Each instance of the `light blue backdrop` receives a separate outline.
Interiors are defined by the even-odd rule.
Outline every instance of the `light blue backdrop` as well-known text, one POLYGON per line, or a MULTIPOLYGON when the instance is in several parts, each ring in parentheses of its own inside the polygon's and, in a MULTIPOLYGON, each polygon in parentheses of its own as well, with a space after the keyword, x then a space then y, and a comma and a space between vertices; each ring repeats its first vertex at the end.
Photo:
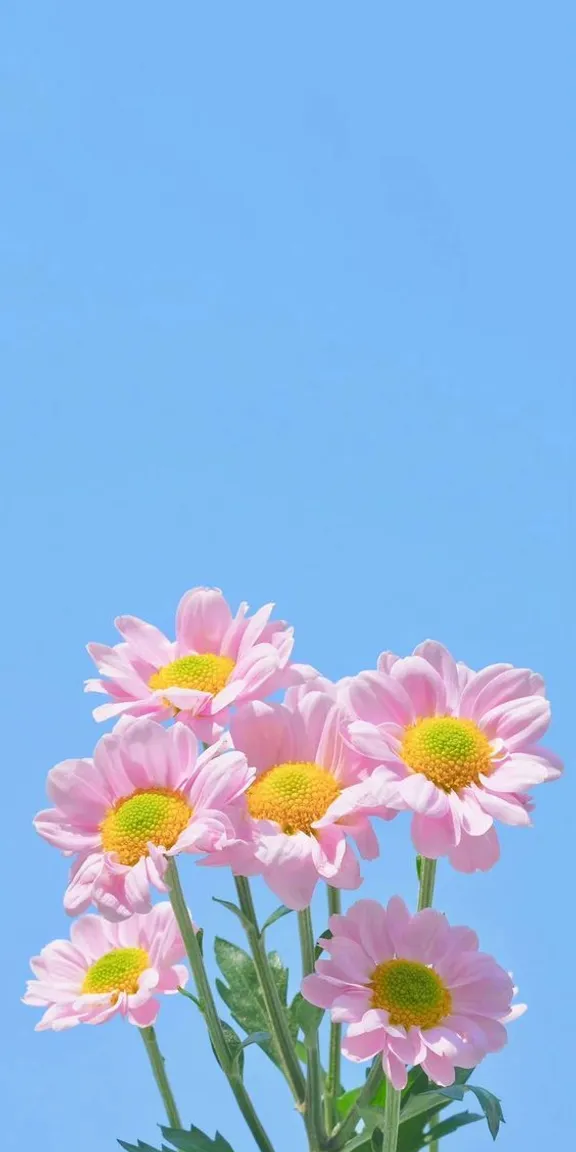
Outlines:
MULTIPOLYGON (((195 582, 222 585, 232 602, 277 600, 279 612, 297 625, 298 655, 334 677, 372 665, 383 647, 404 653, 426 636, 440 638, 472 666, 506 659, 545 673, 556 713, 550 740, 569 759, 574 696, 571 536, 574 353, 575 13, 573 3, 290 3, 8 3, 1 21, 1 296, 3 565, 2 748, 5 943, 2 948, 4 1089, 1 1148, 67 1152, 113 1152, 115 1137, 153 1139, 161 1111, 135 1031, 119 1024, 58 1035, 33 1033, 37 1013, 20 1005, 29 955, 68 927, 61 905, 66 863, 31 831, 48 767, 63 757, 90 754, 97 732, 80 687, 92 668, 82 648, 87 639, 112 641, 114 614, 131 611, 170 629, 177 598, 195 582)), ((514 970, 531 1011, 512 1031, 507 1053, 486 1063, 477 1078, 503 1096, 508 1124, 499 1141, 502 1152, 564 1146, 570 1126, 574 1017, 574 785, 570 770, 564 782, 538 792, 535 830, 505 833, 503 861, 491 874, 470 879, 441 869, 437 899, 453 919, 476 925, 484 946, 514 970)), ((159 1029, 186 1118, 211 1131, 216 1121, 238 1152, 249 1144, 190 1004, 166 1001, 159 1029)), ((398 820, 382 834, 382 859, 367 870, 366 894, 415 893, 407 820, 398 820)), ((296 1117, 265 1059, 249 1051, 247 1072, 280 1152, 302 1147, 296 1117)), ((209 897, 231 895, 229 878, 185 868, 191 906, 208 933, 236 933, 209 897)), ((479 1124, 450 1146, 488 1152, 490 1137, 479 1124)), ((293 923, 285 919, 270 937, 295 962, 293 923)))

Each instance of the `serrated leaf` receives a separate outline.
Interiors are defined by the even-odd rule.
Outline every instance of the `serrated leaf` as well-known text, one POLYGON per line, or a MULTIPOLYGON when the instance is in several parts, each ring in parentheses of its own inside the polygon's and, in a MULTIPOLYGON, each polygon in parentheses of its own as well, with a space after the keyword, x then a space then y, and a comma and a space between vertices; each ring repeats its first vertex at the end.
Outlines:
POLYGON ((408 1098, 400 1113, 400 1125, 412 1118, 418 1115, 427 1113, 447 1106, 451 1099, 455 1099, 458 1097, 446 1097, 444 1089, 435 1091, 431 1091, 415 1093, 408 1098))
MULTIPOLYGON (((217 979, 216 984, 219 994, 229 1010, 235 1022, 249 1035, 265 1032, 269 1034, 269 1021, 263 997, 259 985, 255 966, 250 956, 241 948, 218 937, 215 942, 215 952, 218 965, 228 984, 217 979)), ((286 1004, 288 973, 277 953, 271 953, 269 957, 271 969, 282 1004, 286 1004)), ((269 1039, 258 1044, 274 1063, 281 1067, 280 1059, 273 1041, 269 1039)))
POLYGON ((431 1144, 434 1140, 438 1141, 465 1126, 485 1119, 482 1114, 466 1111, 455 1114, 432 1126, 426 1134, 425 1139, 425 1144, 431 1144))
POLYGON ((162 1135, 180 1152, 233 1152, 232 1146, 217 1131, 213 1140, 195 1126, 191 1126, 190 1131, 161 1127, 162 1135))
POLYGON ((127 1152, 160 1152, 160 1150, 154 1148, 150 1145, 138 1141, 137 1145, 130 1144, 122 1140, 118 1139, 118 1144, 127 1152))
POLYGON ((493 1094, 487 1090, 470 1084, 465 1085, 466 1090, 473 1092, 485 1115, 489 1130, 494 1140, 496 1139, 498 1134, 501 1123, 505 1122, 500 1100, 493 1094))
MULTIPOLYGON (((241 1039, 234 1030, 227 1022, 220 1020, 220 1022, 225 1038, 228 1049, 232 1057, 237 1063, 238 1070, 242 1078, 244 1067, 244 1054, 243 1049, 244 1045, 241 1039)), ((218 1061, 218 1058, 214 1048, 213 1048, 214 1055, 218 1061)))
POLYGON ((239 907, 232 902, 218 898, 212 897, 213 901, 224 907, 235 915, 240 921, 245 929, 251 926, 249 922, 239 907))
POLYGON ((315 1006, 304 999, 300 993, 296 993, 289 1010, 290 1017, 295 1027, 301 1030, 306 1040, 317 1032, 324 1015, 324 1010, 315 1006))
POLYGON ((280 905, 265 921, 260 930, 260 936, 262 937, 267 929, 279 920, 294 911, 285 905, 280 905))

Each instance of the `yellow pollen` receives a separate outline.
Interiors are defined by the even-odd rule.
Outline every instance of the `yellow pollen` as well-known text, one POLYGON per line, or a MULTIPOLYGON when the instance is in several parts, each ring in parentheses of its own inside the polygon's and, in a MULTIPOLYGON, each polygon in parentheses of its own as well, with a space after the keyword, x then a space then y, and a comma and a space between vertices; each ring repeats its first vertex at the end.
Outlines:
POLYGON ((147 790, 137 790, 131 796, 121 799, 114 808, 110 809, 100 826, 104 851, 116 853, 121 864, 133 867, 141 857, 148 855, 148 843, 167 849, 171 848, 190 820, 192 808, 181 793, 165 788, 147 790))
POLYGON ((247 795, 248 810, 253 818, 276 821, 285 833, 292 835, 300 831, 313 835, 312 824, 323 816, 330 805, 340 793, 340 787, 332 774, 313 762, 288 762, 271 767, 249 788, 247 795))
POLYGON ((478 783, 480 774, 488 775, 492 768, 492 750, 488 739, 473 721, 449 716, 422 718, 406 729, 401 750, 401 758, 414 772, 423 774, 444 791, 458 790, 473 782, 478 783))
POLYGON ((149 955, 144 949, 133 947, 115 949, 105 954, 88 968, 82 987, 82 993, 90 994, 107 993, 114 993, 116 1000, 119 993, 123 992, 131 994, 135 994, 138 990, 138 981, 140 976, 149 966, 149 955))
POLYGON ((157 670, 150 678, 148 684, 152 690, 171 688, 182 688, 202 691, 214 696, 225 687, 236 664, 230 657, 207 653, 188 655, 175 660, 157 670))
POLYGON ((452 999, 450 993, 436 972, 422 963, 400 959, 395 959, 379 964, 374 971, 370 983, 372 994, 371 1007, 388 1011, 391 1025, 427 1029, 435 1027, 452 1012, 452 999))

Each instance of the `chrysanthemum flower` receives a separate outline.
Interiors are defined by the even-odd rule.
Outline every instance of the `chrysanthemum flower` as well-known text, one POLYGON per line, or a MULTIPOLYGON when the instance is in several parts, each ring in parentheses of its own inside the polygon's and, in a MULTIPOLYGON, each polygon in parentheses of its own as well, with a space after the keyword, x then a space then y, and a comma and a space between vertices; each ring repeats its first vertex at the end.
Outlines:
POLYGON ((98 706, 93 713, 95 720, 104 720, 123 714, 169 719, 177 713, 181 721, 188 723, 205 742, 211 742, 227 722, 230 706, 241 701, 262 699, 276 691, 317 675, 310 666, 289 663, 293 645, 293 630, 282 621, 270 621, 273 604, 265 605, 251 617, 246 616, 248 605, 242 602, 235 618, 219 589, 198 587, 187 592, 179 603, 176 619, 176 639, 173 643, 157 627, 131 616, 118 617, 114 622, 124 641, 113 647, 92 643, 88 645, 88 651, 104 679, 89 679, 84 686, 86 691, 108 694, 114 702, 98 706))
POLYGON ((341 1050, 352 1061, 366 1061, 380 1054, 385 1074, 398 1090, 407 1084, 407 1065, 421 1065, 432 1082, 445 1086, 454 1082, 456 1067, 474 1067, 488 1053, 500 1050, 508 1040, 504 1022, 522 1013, 524 1005, 511 1006, 514 989, 510 976, 489 956, 479 952, 476 933, 465 927, 450 927, 445 917, 431 908, 411 916, 402 899, 394 896, 385 908, 373 900, 360 900, 344 915, 332 916, 328 924, 334 936, 321 942, 331 959, 316 961, 316 972, 303 980, 302 995, 313 1004, 331 1011, 333 1021, 349 1023, 341 1050))
POLYGON ((355 749, 371 758, 386 793, 390 806, 413 811, 412 835, 416 850, 429 859, 447 855, 455 868, 464 872, 489 869, 499 858, 499 846, 494 820, 517 826, 530 824, 531 802, 526 792, 534 785, 556 779, 563 769, 557 757, 537 743, 548 727, 551 712, 541 677, 526 669, 518 669, 506 664, 493 665, 476 672, 456 662, 442 645, 428 640, 405 660, 386 652, 380 657, 377 671, 360 673, 347 687, 349 704, 357 719, 346 726, 346 737, 355 749), (396 780, 396 800, 389 798, 389 780, 396 780))
POLYGON ((140 1028, 154 1024, 160 1006, 156 994, 173 994, 188 981, 187 968, 178 962, 184 957, 184 946, 170 903, 161 902, 145 915, 135 915, 121 924, 112 924, 96 914, 82 917, 72 925, 70 940, 55 940, 42 949, 41 954, 29 961, 36 978, 28 982, 23 1003, 47 1009, 35 1029, 60 1031, 81 1023, 100 1024, 118 1013, 140 1028))
POLYGON ((372 859, 378 855, 378 843, 367 816, 377 807, 382 818, 391 818, 380 797, 376 806, 367 783, 361 783, 363 760, 346 745, 340 733, 341 712, 329 693, 310 692, 289 704, 254 703, 243 706, 232 719, 231 729, 234 745, 245 753, 249 764, 256 768, 257 778, 247 792, 247 808, 251 818, 255 854, 263 876, 274 893, 292 909, 302 909, 308 905, 319 877, 338 888, 355 889, 361 882, 359 865, 348 839, 354 840, 363 858, 372 859))
POLYGON ((138 719, 99 740, 92 760, 69 760, 55 766, 48 774, 47 792, 55 807, 39 813, 34 822, 37 832, 67 855, 76 857, 63 903, 71 915, 85 910, 92 902, 108 919, 122 919, 134 912, 147 912, 151 905, 150 886, 165 892, 166 857, 182 853, 208 853, 216 864, 219 851, 241 849, 239 830, 245 805, 244 794, 254 778, 254 770, 248 766, 244 754, 233 749, 228 734, 199 756, 197 738, 189 728, 177 722, 168 729, 150 719, 138 719))

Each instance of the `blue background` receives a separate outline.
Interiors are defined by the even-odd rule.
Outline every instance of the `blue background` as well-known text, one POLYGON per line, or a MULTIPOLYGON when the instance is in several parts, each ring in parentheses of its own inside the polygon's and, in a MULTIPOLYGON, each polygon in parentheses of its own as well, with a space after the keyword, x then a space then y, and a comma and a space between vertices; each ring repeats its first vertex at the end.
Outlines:
MULTIPOLYGON (((60 905, 67 863, 32 833, 31 817, 44 803, 44 774, 58 759, 90 754, 97 734, 81 684, 92 668, 82 646, 89 640, 112 641, 115 614, 136 613, 171 631, 177 598, 191 584, 220 584, 233 603, 274 601, 297 629, 297 655, 335 677, 370 666, 384 647, 405 653, 427 635, 441 639, 473 667, 504 659, 544 672, 556 712, 550 742, 566 755, 573 707, 572 561, 574 306, 576 168, 574 154, 576 11, 572 3, 301 3, 6 3, 1 19, 1 220, 2 516, 3 898, 5 941, 2 948, 4 1104, 1 1147, 94 1152, 115 1148, 115 1137, 152 1139, 162 1114, 135 1029, 120 1025, 35 1036, 35 1012, 20 1005, 29 955, 69 927, 60 905)), ((535 830, 503 832, 503 862, 490 874, 467 879, 441 868, 437 902, 456 922, 471 922, 500 961, 512 968, 531 1010, 512 1030, 507 1052, 486 1062, 475 1078, 503 1096, 507 1121, 499 1147, 529 1150, 563 1145, 570 1128, 574 1017, 573 851, 575 786, 569 771, 563 783, 538 791, 535 830)), ((212 1132, 216 1123, 239 1152, 250 1145, 190 1004, 165 1000, 158 1028, 185 1118, 212 1132)), ((268 1062, 250 1049, 247 1074, 279 1152, 303 1147, 297 1120, 268 1062)), ((381 860, 366 869, 365 894, 416 893, 407 819, 383 830, 381 860)), ((184 865, 190 904, 207 931, 237 936, 235 923, 211 903, 211 895, 231 896, 230 877, 202 871, 184 865)), ((450 1148, 489 1149, 489 1132, 480 1124, 453 1138, 450 1148)), ((295 967, 294 923, 287 918, 269 933, 295 967)), ((262 914, 276 902, 261 893, 262 914)))

